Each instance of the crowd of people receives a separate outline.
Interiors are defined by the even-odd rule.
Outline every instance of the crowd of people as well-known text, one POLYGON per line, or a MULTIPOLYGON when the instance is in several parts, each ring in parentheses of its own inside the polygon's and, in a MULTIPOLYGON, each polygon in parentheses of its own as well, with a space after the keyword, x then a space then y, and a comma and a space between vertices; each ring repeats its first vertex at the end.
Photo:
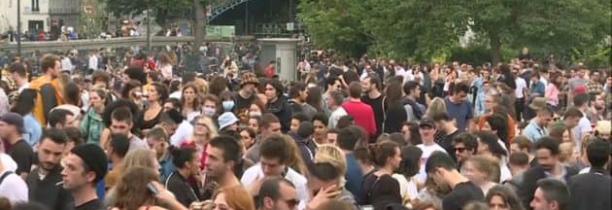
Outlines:
POLYGON ((475 66, 458 63, 423 65, 408 65, 390 60, 363 57, 357 60, 344 59, 322 52, 297 63, 301 77, 296 81, 281 81, 274 71, 242 70, 229 60, 222 75, 210 76, 189 72, 179 72, 171 57, 153 57, 143 62, 130 62, 117 69, 109 70, 90 60, 93 73, 85 76, 65 70, 61 57, 50 53, 40 57, 41 75, 32 79, 29 64, 16 57, 8 67, 10 85, 0 89, 0 209, 95 210, 101 209, 122 210, 160 209, 309 210, 380 209, 449 210, 460 209, 557 210, 610 209, 611 171, 611 116, 612 76, 609 69, 594 70, 580 64, 566 69, 541 65, 526 54, 506 64, 475 66))

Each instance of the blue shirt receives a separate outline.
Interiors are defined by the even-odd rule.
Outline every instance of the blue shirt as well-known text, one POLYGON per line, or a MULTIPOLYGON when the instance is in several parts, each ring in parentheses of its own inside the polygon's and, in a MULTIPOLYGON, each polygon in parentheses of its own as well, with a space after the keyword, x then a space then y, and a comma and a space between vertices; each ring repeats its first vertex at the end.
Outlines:
POLYGON ((539 139, 544 136, 548 136, 548 132, 546 128, 541 128, 533 119, 525 128, 523 131, 523 135, 530 139, 532 142, 536 143, 538 139, 539 139))
MULTIPOLYGON (((352 153, 346 155, 347 167, 346 177, 346 181, 347 181, 345 185, 346 189, 351 192, 354 196, 354 197, 359 199, 363 197, 362 194, 363 194, 362 189, 363 173, 357 160, 354 154, 352 153)), ((361 203, 359 200, 356 202, 361 203)))
POLYGON ((538 94, 538 96, 543 97, 545 96, 545 84, 540 81, 538 81, 535 83, 532 82, 531 87, 531 91, 532 95, 534 93, 538 94))
POLYGON ((469 121, 473 116, 473 112, 471 104, 469 101, 461 102, 463 103, 456 104, 450 101, 451 100, 447 97, 446 96, 445 101, 447 108, 447 112, 450 117, 456 120, 457 128, 458 126, 459 131, 465 131, 469 121))
POLYGON ((31 113, 29 114, 24 116, 23 118, 25 130, 25 132, 23 135, 24 140, 32 147, 34 147, 34 145, 38 144, 42 135, 42 128, 38 121, 33 117, 31 113))

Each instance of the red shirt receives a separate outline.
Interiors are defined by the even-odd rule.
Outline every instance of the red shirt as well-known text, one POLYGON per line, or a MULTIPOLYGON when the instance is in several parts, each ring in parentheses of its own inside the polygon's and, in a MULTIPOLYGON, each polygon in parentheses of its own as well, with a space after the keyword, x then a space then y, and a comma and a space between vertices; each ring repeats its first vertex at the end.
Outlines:
POLYGON ((356 125, 360 126, 365 129, 370 136, 374 136, 376 134, 377 130, 373 109, 372 110, 371 106, 360 101, 348 100, 350 101, 345 102, 342 106, 348 114, 353 117, 356 125))

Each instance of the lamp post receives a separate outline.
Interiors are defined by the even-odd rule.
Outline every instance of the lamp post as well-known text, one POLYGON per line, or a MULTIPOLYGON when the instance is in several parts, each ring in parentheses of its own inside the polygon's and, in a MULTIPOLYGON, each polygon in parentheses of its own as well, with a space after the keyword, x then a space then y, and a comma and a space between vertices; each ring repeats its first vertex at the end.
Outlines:
POLYGON ((17 44, 17 55, 20 56, 21 56, 21 5, 20 1, 22 0, 17 0, 17 30, 16 34, 17 44))
POLYGON ((147 39, 146 38, 147 44, 147 52, 151 52, 152 51, 151 46, 152 42, 151 44, 151 17, 150 15, 151 11, 150 7, 150 3, 148 3, 147 14, 146 19, 147 17, 147 29, 146 33, 147 39))

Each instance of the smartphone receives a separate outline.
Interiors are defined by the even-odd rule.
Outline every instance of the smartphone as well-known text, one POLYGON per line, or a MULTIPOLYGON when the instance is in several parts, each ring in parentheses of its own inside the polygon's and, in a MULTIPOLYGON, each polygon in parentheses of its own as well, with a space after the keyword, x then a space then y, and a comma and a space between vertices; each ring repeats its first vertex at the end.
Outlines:
POLYGON ((152 182, 151 182, 147 184, 147 188, 149 192, 150 192, 154 195, 155 195, 159 194, 159 190, 156 187, 152 182))

